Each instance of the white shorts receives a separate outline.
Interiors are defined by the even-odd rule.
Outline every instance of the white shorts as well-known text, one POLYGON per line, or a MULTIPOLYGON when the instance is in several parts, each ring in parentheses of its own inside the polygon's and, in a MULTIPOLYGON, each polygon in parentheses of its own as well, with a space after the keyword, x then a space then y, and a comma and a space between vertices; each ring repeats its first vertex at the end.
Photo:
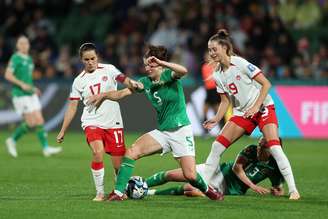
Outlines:
POLYGON ((223 174, 222 173, 220 169, 220 167, 218 167, 214 173, 215 174, 209 174, 209 172, 213 173, 211 171, 207 171, 206 168, 206 164, 198 164, 200 165, 196 165, 196 170, 203 178, 209 185, 218 191, 224 194, 225 194, 226 190, 226 185, 223 174))
POLYGON ((34 94, 30 96, 24 96, 14 97, 13 100, 13 104, 15 109, 17 113, 21 115, 26 113, 30 113, 32 112, 41 110, 41 105, 38 96, 35 94, 34 94))
POLYGON ((195 156, 195 145, 194 141, 192 128, 191 125, 187 125, 189 126, 184 126, 172 131, 160 131, 156 129, 147 133, 149 134, 161 145, 162 149, 162 154, 164 154, 172 151, 172 153, 174 157, 195 156))

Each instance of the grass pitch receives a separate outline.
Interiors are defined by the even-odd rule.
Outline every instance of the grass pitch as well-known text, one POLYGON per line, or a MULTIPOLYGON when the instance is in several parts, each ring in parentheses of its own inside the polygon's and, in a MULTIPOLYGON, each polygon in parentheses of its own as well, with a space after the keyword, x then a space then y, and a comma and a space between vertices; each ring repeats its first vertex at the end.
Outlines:
MULTIPOLYGON (((45 158, 41 155, 41 150, 36 137, 32 134, 23 137, 17 146, 19 155, 16 159, 9 156, 5 150, 4 142, 9 133, 0 133, 0 139, 2 146, 0 152, 0 218, 134 218, 189 218, 268 218, 328 218, 328 166, 327 162, 328 140, 284 140, 285 150, 291 162, 298 187, 303 199, 299 201, 289 201, 287 197, 276 198, 269 195, 260 196, 250 191, 244 196, 226 196, 224 202, 217 202, 211 201, 206 198, 189 198, 181 196, 157 196, 147 197, 142 200, 110 203, 106 202, 96 203, 91 201, 95 194, 90 168, 91 154, 82 133, 68 133, 63 145, 64 149, 63 153, 55 157, 45 158)), ((148 176, 160 170, 177 168, 177 164, 170 155, 163 156, 156 155, 138 160, 134 175, 148 176)), ((213 138, 208 139, 196 138, 197 156, 198 163, 203 162, 210 149, 213 138)), ((223 156, 223 161, 232 160, 240 149, 246 145, 255 142, 255 140, 244 137, 231 147, 223 156)), ((113 174, 111 165, 107 157, 105 164, 105 170, 106 192, 110 192, 113 187, 113 174)), ((129 133, 126 137, 127 146, 131 144, 139 135, 129 133)), ((55 133, 50 133, 49 138, 51 144, 55 145, 55 133)), ((269 186, 268 180, 261 185, 269 186)))

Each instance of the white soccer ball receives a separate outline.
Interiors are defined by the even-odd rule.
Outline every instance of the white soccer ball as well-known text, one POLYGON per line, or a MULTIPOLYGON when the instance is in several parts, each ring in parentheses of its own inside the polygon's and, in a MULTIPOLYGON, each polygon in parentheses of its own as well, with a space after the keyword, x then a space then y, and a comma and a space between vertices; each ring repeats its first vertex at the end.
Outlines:
POLYGON ((146 182, 144 181, 142 177, 138 176, 132 176, 129 180, 127 185, 126 192, 128 197, 132 199, 141 199, 147 195, 148 190, 148 186, 146 182))

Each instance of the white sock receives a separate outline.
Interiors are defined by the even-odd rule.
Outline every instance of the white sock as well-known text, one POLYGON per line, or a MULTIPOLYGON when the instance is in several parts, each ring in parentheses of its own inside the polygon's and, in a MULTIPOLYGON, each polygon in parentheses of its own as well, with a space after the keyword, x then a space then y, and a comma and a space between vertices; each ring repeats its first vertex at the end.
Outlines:
POLYGON ((226 149, 222 144, 217 141, 215 141, 212 143, 212 147, 210 152, 206 160, 205 165, 205 178, 211 178, 215 172, 216 171, 217 171, 220 161, 221 156, 226 149))
POLYGON ((297 188, 296 187, 295 182, 290 163, 287 157, 283 151, 280 145, 274 145, 270 147, 270 150, 272 155, 276 161, 280 171, 284 178, 288 186, 289 192, 289 193, 296 192, 297 192, 297 188))
POLYGON ((104 168, 102 168, 98 170, 91 169, 95 185, 97 193, 97 195, 100 194, 104 194, 104 172, 105 174, 104 168))

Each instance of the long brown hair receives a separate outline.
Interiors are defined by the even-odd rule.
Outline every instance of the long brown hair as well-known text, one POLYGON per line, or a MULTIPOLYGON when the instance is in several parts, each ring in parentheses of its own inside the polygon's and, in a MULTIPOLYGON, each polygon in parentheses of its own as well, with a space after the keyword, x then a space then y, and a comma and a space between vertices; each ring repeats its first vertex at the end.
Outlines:
POLYGON ((168 52, 166 48, 167 47, 161 46, 148 45, 148 48, 144 56, 144 58, 147 58, 153 56, 161 60, 166 61, 167 61, 168 57, 168 52))
POLYGON ((219 29, 217 33, 210 37, 209 41, 215 41, 220 45, 224 46, 228 49, 226 51, 228 56, 230 56, 234 55, 233 48, 229 34, 227 30, 225 29, 219 29))

